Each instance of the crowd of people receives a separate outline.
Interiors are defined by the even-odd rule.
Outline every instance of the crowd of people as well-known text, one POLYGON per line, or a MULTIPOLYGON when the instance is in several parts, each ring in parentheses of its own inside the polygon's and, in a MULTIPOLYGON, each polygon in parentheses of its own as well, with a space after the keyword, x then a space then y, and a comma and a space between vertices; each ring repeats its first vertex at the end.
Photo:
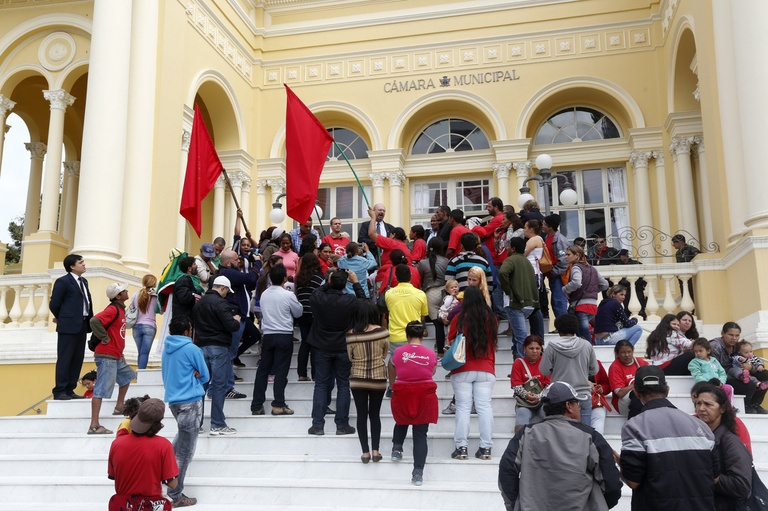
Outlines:
MULTIPOLYGON (((118 282, 107 287, 108 307, 94 315, 83 258, 73 253, 63 260, 67 274, 55 282, 50 305, 60 335, 54 399, 78 399, 76 388, 88 332, 93 332, 97 373, 83 378, 92 393, 92 417, 87 434, 112 434, 98 422, 102 400, 110 398, 118 384, 116 415, 123 415, 126 392, 136 373, 124 360, 125 328, 132 328, 140 369, 146 368, 157 331, 156 313, 165 313, 160 339, 166 402, 180 427, 172 445, 176 465, 167 461, 167 445, 154 439, 152 450, 163 453, 148 497, 155 498, 160 479, 168 484, 169 506, 186 507, 197 502, 183 493, 185 473, 194 456, 197 437, 202 431, 204 396, 210 397, 210 436, 235 435, 224 414, 226 400, 248 397, 236 389, 236 368, 245 366, 240 357, 252 349, 260 352, 250 407, 252 415, 293 415, 286 390, 294 344, 298 342, 298 381, 314 382, 310 435, 325 435, 325 416, 333 415, 336 435, 358 434, 362 463, 381 461, 381 407, 389 397, 395 422, 391 460, 400 462, 409 425, 413 436, 413 485, 423 484, 429 425, 439 419, 434 372, 448 348, 457 343, 465 353, 464 364, 448 373, 455 397, 443 414, 455 414, 454 460, 469 459, 469 415, 477 412, 480 436, 475 458, 492 459, 493 415, 491 401, 496 378, 495 351, 511 347, 515 357, 510 376, 517 404, 515 436, 502 458, 500 485, 509 509, 521 509, 542 496, 539 471, 555 469, 537 464, 533 450, 555 450, 552 438, 561 438, 565 445, 589 443, 593 447, 573 454, 579 464, 586 458, 595 478, 585 475, 586 487, 597 481, 600 491, 575 489, 587 509, 612 507, 620 494, 619 472, 602 433, 607 412, 629 416, 633 435, 647 434, 645 411, 672 407, 663 399, 664 375, 690 374, 708 386, 698 392, 696 411, 714 433, 700 438, 729 451, 733 442, 719 428, 730 430, 730 395, 745 395, 745 413, 768 413, 760 405, 768 389, 768 374, 735 323, 726 323, 718 340, 699 339, 692 313, 665 316, 648 338, 645 359, 635 356, 634 348, 644 331, 627 313, 627 286, 610 284, 595 267, 605 264, 633 264, 625 251, 614 251, 600 237, 588 251, 579 243, 570 244, 559 231, 560 215, 542 215, 532 200, 519 213, 494 196, 487 204, 489 218, 484 222, 444 205, 437 209, 428 231, 418 224, 407 230, 385 222, 386 206, 376 203, 353 242, 337 217, 330 220, 330 233, 322 238, 309 220, 289 232, 270 226, 256 241, 247 230, 241 238, 240 211, 231 247, 222 237, 201 246, 197 255, 177 254, 171 265, 177 276, 165 293, 159 293, 157 276, 145 275, 140 290, 130 300, 126 285, 118 282), (593 344, 614 344, 616 359, 607 371, 595 356, 593 344), (422 346, 426 320, 434 326, 435 350, 422 346), (556 338, 545 345, 545 320, 553 316, 556 338), (508 319, 509 330, 498 334, 498 319, 508 319), (266 408, 267 383, 274 382, 272 400, 266 408), (357 411, 355 427, 350 422, 350 405, 353 400, 357 411), (649 373, 642 388, 638 379, 647 366, 649 373), (719 409, 724 420, 707 422, 719 409)), ((628 439, 621 455, 621 476, 640 498, 654 499, 641 484, 638 463, 652 460, 635 454, 636 445, 628 439)), ((151 411, 142 403, 128 425, 135 435, 152 438, 163 401, 153 400, 151 411)), ((151 449, 135 439, 113 444, 109 474, 120 478, 121 449, 151 449)), ((563 465, 567 449, 548 459, 550 464, 563 465)), ((568 492, 547 493, 553 507, 568 492)), ((122 482, 115 484, 120 495, 133 495, 122 482)))

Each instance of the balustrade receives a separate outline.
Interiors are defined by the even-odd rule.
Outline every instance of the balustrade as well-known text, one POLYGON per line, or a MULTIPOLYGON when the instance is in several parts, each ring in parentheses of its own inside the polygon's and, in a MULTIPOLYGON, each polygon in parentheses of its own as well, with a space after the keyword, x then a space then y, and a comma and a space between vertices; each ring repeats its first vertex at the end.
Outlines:
POLYGON ((48 305, 53 279, 49 273, 39 274, 11 275, 0 276, 0 329, 31 328, 47 328, 49 319, 49 310, 48 305))

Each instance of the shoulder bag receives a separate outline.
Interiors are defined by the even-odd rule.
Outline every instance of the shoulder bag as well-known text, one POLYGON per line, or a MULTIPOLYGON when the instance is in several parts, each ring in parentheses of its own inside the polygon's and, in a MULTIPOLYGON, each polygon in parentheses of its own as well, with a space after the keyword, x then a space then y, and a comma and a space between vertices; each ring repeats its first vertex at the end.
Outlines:
POLYGON ((541 273, 545 274, 551 272, 554 265, 550 253, 545 244, 544 243, 542 254, 538 261, 541 273))
MULTIPOLYGON (((524 358, 519 358, 524 367, 528 377, 527 381, 523 384, 523 388, 526 392, 540 395, 543 390, 543 386, 538 378, 533 376, 524 358)), ((515 395, 516 405, 535 410, 539 409, 543 405, 541 399, 534 405, 521 396, 515 395)))
POLYGON ((452 371, 461 367, 466 363, 466 346, 464 334, 458 333, 454 341, 444 353, 441 364, 443 368, 449 371, 452 371))
POLYGON ((138 318, 138 312, 137 297, 138 293, 134 295, 134 296, 129 306, 126 311, 126 328, 133 328, 135 325, 138 318))

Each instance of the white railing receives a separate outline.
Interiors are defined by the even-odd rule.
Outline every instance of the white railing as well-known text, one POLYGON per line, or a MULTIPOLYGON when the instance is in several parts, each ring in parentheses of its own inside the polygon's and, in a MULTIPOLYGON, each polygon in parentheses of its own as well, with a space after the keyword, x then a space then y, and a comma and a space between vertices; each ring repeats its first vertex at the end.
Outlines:
POLYGON ((662 315, 677 312, 681 310, 691 311, 695 309, 694 299, 689 292, 689 281, 698 273, 698 269, 693 263, 668 263, 664 264, 614 265, 596 267, 600 275, 616 284, 624 278, 629 282, 631 292, 630 301, 628 307, 632 316, 637 317, 642 307, 634 285, 641 278, 646 281, 645 295, 647 299, 645 309, 648 321, 658 321, 662 315), (680 291, 682 286, 682 295, 680 291))
POLYGON ((53 277, 48 273, 38 274, 0 275, 0 329, 25 328, 47 328, 49 317, 49 301, 53 277))

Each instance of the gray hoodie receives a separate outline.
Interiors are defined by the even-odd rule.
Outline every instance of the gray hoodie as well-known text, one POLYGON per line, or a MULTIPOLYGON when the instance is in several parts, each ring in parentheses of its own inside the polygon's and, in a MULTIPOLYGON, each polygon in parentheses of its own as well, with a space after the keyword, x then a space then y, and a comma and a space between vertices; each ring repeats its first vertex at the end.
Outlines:
POLYGON ((575 335, 573 336, 559 337, 549 342, 543 352, 540 370, 544 376, 551 375, 552 381, 563 381, 569 383, 581 395, 591 396, 591 387, 588 379, 590 375, 596 374, 598 369, 596 356, 592 345, 587 341, 575 335))

